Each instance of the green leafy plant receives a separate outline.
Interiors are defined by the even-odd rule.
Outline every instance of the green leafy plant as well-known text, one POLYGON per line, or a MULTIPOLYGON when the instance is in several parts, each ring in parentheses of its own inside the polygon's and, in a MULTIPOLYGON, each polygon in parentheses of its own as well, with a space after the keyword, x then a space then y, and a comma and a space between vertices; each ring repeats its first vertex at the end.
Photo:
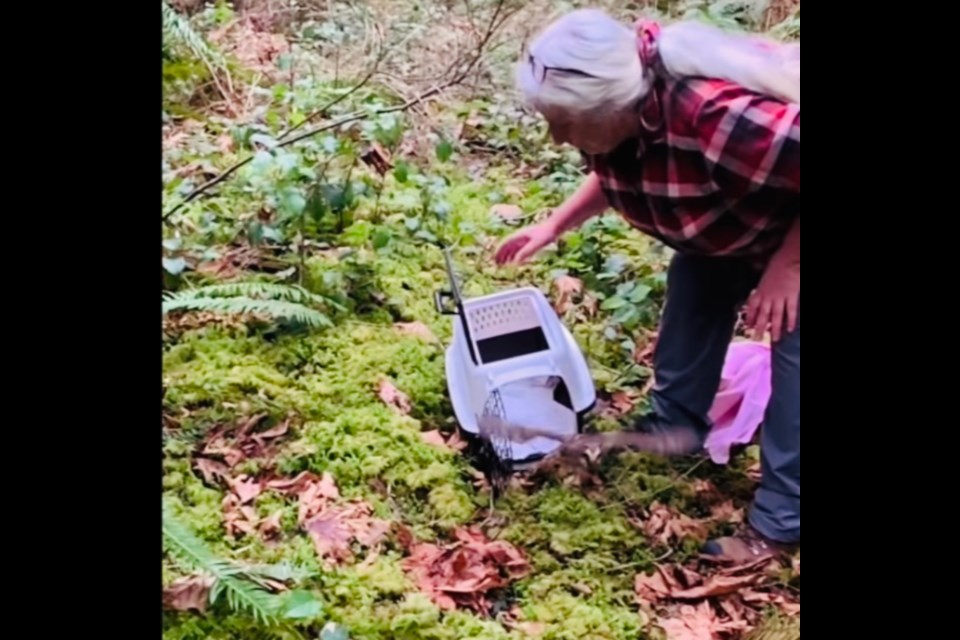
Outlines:
POLYGON ((164 253, 162 261, 164 271, 172 276, 178 276, 186 269, 187 265, 186 261, 182 254, 183 243, 181 237, 173 237, 163 241, 163 245, 164 253))
POLYGON ((162 46, 164 93, 171 96, 178 95, 185 104, 197 89, 212 79, 213 85, 223 98, 233 94, 233 83, 226 58, 220 51, 208 43, 187 18, 176 11, 166 2, 162 2, 162 24, 163 42, 162 46))
POLYGON ((635 337, 639 329, 656 324, 665 285, 665 257, 655 247, 637 244, 646 242, 630 232, 628 223, 618 216, 610 215, 590 220, 579 229, 566 235, 563 240, 556 261, 560 271, 581 278, 587 291, 598 299, 599 315, 603 322, 601 335, 604 341, 617 347, 607 352, 612 365, 616 367, 617 377, 608 387, 617 388, 634 384, 650 376, 647 368, 636 363, 634 355, 637 348, 635 337))
POLYGON ((188 18, 180 14, 166 3, 162 1, 163 47, 165 56, 169 58, 179 57, 192 58, 202 62, 211 69, 226 70, 227 64, 223 55, 206 41, 202 35, 193 27, 188 18))
POLYGON ((176 517, 167 501, 163 505, 162 528, 164 548, 182 568, 210 575, 215 579, 210 591, 210 602, 212 606, 223 600, 233 611, 249 613, 260 623, 276 623, 281 618, 311 618, 319 616, 322 612, 321 604, 307 591, 294 591, 283 597, 271 593, 265 589, 265 579, 285 581, 309 575, 287 565, 260 567, 242 567, 218 557, 193 533, 188 526, 176 517))
POLYGON ((301 256, 301 268, 308 238, 340 233, 353 222, 353 213, 363 192, 363 183, 353 180, 353 173, 359 159, 355 146, 350 140, 327 136, 318 141, 306 140, 295 149, 282 147, 275 137, 261 126, 247 128, 236 133, 242 144, 258 149, 245 171, 247 182, 244 189, 254 195, 261 204, 260 211, 264 213, 249 222, 248 234, 252 243, 271 242, 282 244, 292 241, 292 247, 301 256))
POLYGON ((169 294, 165 297, 162 308, 164 315, 177 311, 205 311, 219 313, 262 315, 310 327, 332 327, 330 318, 315 307, 330 307, 342 310, 342 306, 328 298, 317 295, 297 286, 257 282, 212 285, 169 294))

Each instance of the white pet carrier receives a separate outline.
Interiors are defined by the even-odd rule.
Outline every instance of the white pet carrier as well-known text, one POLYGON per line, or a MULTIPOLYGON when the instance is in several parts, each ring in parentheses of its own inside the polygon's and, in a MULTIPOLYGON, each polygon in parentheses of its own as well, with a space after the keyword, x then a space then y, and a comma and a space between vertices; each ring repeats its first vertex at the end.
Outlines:
POLYGON ((497 457, 516 471, 558 449, 564 441, 580 432, 584 417, 595 405, 596 393, 587 363, 576 342, 540 290, 532 287, 520 288, 466 300, 461 298, 449 253, 445 252, 452 290, 435 293, 438 312, 456 315, 452 342, 446 352, 446 379, 454 411, 461 428, 470 435, 485 437, 493 442, 497 457), (490 423, 508 427, 499 432, 499 438, 489 438, 490 423))

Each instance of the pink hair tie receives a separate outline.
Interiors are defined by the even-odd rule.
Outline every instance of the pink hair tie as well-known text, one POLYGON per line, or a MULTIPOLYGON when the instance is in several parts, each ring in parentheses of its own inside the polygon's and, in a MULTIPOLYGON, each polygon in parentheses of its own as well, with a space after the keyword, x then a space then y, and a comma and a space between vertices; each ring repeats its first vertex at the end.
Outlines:
POLYGON ((648 67, 653 65, 653 61, 657 53, 657 43, 661 29, 659 22, 640 19, 635 23, 638 41, 638 50, 639 56, 643 65, 648 67))

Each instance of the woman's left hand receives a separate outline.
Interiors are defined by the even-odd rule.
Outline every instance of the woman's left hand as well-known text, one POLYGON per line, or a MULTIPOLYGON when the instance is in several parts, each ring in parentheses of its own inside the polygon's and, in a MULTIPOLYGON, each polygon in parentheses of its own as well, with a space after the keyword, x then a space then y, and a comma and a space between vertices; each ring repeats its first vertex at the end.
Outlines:
POLYGON ((769 326, 772 341, 776 342, 796 329, 799 311, 800 283, 800 262, 783 263, 775 259, 766 269, 757 288, 750 297, 746 310, 746 324, 748 329, 752 331, 754 339, 760 339, 769 326))

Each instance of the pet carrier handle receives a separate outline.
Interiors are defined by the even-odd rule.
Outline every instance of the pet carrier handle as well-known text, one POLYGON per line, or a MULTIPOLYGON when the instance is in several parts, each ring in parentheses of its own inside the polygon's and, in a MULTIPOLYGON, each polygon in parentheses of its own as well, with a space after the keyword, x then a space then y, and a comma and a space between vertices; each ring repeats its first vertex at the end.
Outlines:
POLYGON ((463 302, 452 259, 450 247, 446 245, 443 249, 444 261, 450 284, 450 291, 443 290, 435 292, 435 303, 440 314, 447 315, 459 315, 471 360, 475 365, 479 364, 470 335, 470 328, 463 307, 463 302), (453 301, 455 310, 450 310, 445 307, 443 301, 448 299, 453 301))
POLYGON ((434 294, 434 299, 437 312, 443 315, 458 315, 459 312, 456 306, 456 301, 452 292, 443 290, 437 290, 434 294), (453 308, 452 308, 444 302, 453 300, 454 304, 453 308))

